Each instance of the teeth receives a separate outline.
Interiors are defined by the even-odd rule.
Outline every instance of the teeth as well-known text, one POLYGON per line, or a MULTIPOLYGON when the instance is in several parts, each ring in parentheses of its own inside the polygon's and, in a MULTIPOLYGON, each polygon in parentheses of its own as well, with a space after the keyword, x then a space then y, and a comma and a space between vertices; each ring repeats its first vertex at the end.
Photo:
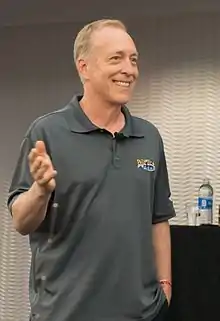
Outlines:
POLYGON ((129 82, 115 81, 116 84, 120 86, 129 87, 130 83, 129 82))

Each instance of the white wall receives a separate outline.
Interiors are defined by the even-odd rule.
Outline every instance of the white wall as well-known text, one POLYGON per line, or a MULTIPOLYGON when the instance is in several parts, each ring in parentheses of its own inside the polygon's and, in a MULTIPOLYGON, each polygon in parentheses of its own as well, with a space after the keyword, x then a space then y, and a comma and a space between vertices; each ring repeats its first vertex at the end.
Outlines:
MULTIPOLYGON (((186 220, 184 210, 185 203, 196 195, 197 189, 204 176, 209 176, 214 186, 216 198, 215 207, 220 203, 220 172, 218 168, 220 133, 220 61, 219 57, 220 47, 220 15, 208 14, 188 15, 152 18, 127 22, 135 38, 141 55, 140 67, 141 77, 133 100, 130 105, 131 111, 135 114, 150 120, 159 128, 164 139, 174 203, 177 211, 177 217, 172 223, 183 224, 186 220)), ((27 321, 27 276, 29 264, 29 257, 27 239, 16 234, 11 226, 11 220, 5 206, 6 193, 19 150, 19 145, 26 130, 32 120, 48 111, 62 107, 81 88, 72 61, 72 41, 82 24, 53 24, 48 25, 10 28, 0 29, 0 136, 1 155, 0 160, 0 239, 0 321, 27 321)))

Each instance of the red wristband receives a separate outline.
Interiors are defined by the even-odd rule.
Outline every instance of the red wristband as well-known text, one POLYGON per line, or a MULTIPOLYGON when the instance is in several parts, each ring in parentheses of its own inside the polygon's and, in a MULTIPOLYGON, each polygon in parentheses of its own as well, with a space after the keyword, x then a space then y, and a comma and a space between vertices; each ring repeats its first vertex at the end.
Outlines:
POLYGON ((168 286, 172 287, 172 283, 168 280, 160 280, 160 284, 163 285, 170 285, 168 286))

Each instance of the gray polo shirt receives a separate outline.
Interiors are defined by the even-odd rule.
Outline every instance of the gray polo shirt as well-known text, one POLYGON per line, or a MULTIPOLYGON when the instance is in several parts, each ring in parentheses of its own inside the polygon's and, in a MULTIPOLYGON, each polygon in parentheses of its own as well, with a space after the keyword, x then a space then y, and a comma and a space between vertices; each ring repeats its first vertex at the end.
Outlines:
POLYGON ((171 199, 163 143, 157 129, 149 122, 132 116, 126 107, 122 108, 126 121, 124 129, 113 137, 109 132, 93 125, 86 116, 79 105, 80 96, 76 96, 66 107, 37 119, 30 127, 23 141, 9 192, 8 205, 10 209, 12 203, 19 194, 28 190, 33 183, 29 170, 27 156, 37 140, 43 140, 57 172, 56 189, 51 198, 45 219, 36 231, 29 235, 32 254, 32 262, 30 276, 30 299, 32 314, 31 320, 48 321, 117 321, 143 320, 150 321, 157 315, 165 300, 165 296, 157 280, 152 241, 152 224, 166 221, 175 215, 171 199))

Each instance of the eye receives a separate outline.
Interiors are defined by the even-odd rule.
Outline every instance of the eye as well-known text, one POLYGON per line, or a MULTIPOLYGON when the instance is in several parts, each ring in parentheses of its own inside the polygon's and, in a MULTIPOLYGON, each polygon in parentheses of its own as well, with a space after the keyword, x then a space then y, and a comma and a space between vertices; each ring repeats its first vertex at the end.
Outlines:
POLYGON ((137 65, 138 61, 137 57, 132 57, 131 60, 132 64, 137 65))
POLYGON ((109 59, 112 61, 116 62, 120 60, 122 58, 118 55, 114 55, 116 56, 113 56, 109 59))

